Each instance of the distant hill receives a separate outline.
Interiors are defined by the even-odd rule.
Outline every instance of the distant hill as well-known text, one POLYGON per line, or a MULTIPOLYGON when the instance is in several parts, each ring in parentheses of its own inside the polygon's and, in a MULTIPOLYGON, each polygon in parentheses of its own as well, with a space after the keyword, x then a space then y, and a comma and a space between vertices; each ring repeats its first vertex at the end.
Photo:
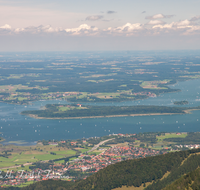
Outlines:
POLYGON ((99 171, 93 175, 84 180, 74 182, 56 181, 50 180, 43 182, 38 182, 27 187, 22 188, 22 190, 52 190, 90 190, 92 189, 97 190, 109 190, 124 186, 133 186, 135 187, 146 186, 147 182, 153 182, 152 184, 146 187, 146 190, 160 190, 164 188, 178 179, 185 174, 195 170, 200 166, 200 149, 193 150, 174 152, 162 155, 157 156, 138 159, 129 160, 114 164, 107 167, 99 171), (162 177, 165 176, 165 178, 162 177))

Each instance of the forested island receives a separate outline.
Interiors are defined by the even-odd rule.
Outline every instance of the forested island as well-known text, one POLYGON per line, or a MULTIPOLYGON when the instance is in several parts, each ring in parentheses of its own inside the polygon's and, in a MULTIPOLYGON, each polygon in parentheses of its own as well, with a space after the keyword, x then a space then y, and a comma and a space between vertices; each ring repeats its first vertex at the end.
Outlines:
POLYGON ((175 101, 174 104, 177 105, 185 105, 189 103, 189 102, 185 100, 183 101, 175 101))
POLYGON ((103 117, 113 117, 128 116, 151 115, 178 114, 182 114, 186 113, 188 108, 173 107, 161 106, 88 106, 90 105, 85 106, 80 104, 65 105, 57 104, 48 104, 41 110, 37 110, 25 111, 21 112, 21 114, 26 115, 28 115, 35 118, 42 119, 44 118, 49 119, 63 119, 80 118, 84 118, 103 117))

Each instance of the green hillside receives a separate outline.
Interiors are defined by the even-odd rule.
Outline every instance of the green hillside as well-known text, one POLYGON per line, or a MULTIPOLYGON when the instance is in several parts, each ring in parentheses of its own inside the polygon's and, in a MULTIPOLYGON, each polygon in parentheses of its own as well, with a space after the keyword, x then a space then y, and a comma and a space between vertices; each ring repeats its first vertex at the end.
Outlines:
POLYGON ((179 179, 174 182, 170 185, 163 189, 164 190, 172 190, 187 189, 196 190, 200 189, 200 168, 199 168, 195 170, 186 175, 183 176, 179 179))

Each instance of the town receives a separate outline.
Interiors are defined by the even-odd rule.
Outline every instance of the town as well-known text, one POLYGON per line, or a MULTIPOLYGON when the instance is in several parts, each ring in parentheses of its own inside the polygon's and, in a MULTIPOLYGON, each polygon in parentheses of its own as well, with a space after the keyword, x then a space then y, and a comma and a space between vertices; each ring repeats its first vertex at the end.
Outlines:
MULTIPOLYGON (((174 136, 174 138, 187 135, 187 133, 162 133, 158 134, 154 133, 146 134, 123 134, 110 134, 109 136, 105 136, 102 142, 102 138, 96 137, 92 137, 87 139, 77 140, 76 141, 72 140, 67 143, 67 140, 57 141, 49 141, 48 143, 45 141, 39 141, 39 143, 48 144, 45 146, 59 147, 68 146, 70 145, 75 150, 79 150, 80 153, 70 157, 66 159, 58 159, 58 161, 53 160, 36 162, 29 166, 29 170, 25 169, 23 171, 23 164, 20 170, 10 170, 8 167, 7 171, 1 171, 0 176, 0 187, 11 186, 19 186, 28 184, 44 180, 53 179, 57 180, 58 179, 70 181, 75 181, 81 179, 86 179, 87 177, 112 164, 126 160, 143 158, 156 155, 165 154, 172 151, 179 151, 185 149, 190 149, 199 148, 200 144, 185 144, 181 145, 165 146, 158 148, 154 145, 148 148, 146 143, 141 143, 143 137, 147 138, 149 136, 158 138, 159 143, 159 138, 163 138, 163 136, 170 137, 174 136), (81 152, 81 147, 84 145, 90 147, 86 152, 81 152)), ((51 154, 55 154, 52 151, 51 154)))

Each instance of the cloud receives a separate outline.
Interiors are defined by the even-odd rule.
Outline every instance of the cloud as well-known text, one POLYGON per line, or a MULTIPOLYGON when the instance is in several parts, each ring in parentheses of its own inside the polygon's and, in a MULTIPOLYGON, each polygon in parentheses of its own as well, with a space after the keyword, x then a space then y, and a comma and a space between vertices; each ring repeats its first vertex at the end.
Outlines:
POLYGON ((152 28, 152 30, 158 30, 156 31, 160 30, 160 34, 162 32, 166 33, 171 34, 175 33, 181 35, 194 35, 198 34, 199 36, 200 32, 200 26, 198 25, 194 25, 192 21, 185 19, 187 20, 183 20, 178 22, 173 22, 169 24, 161 25, 154 25, 152 28))
POLYGON ((43 26, 44 25, 36 26, 31 26, 23 28, 18 28, 12 29, 10 25, 7 24, 3 26, 0 26, 0 34, 30 34, 34 35, 45 34, 56 34, 75 35, 87 35, 85 36, 95 35, 97 34, 99 30, 98 28, 94 26, 90 26, 86 24, 83 24, 76 28, 70 28, 64 29, 61 27, 57 27, 53 28, 51 25, 47 25, 43 26))
POLYGON ((142 14, 146 13, 146 11, 143 11, 142 14))
POLYGON ((42 26, 44 25, 36 26, 31 26, 23 28, 19 28, 11 29, 13 28, 9 25, 7 24, 5 25, 0 27, 0 33, 5 33, 7 30, 7 34, 22 34, 20 33, 34 34, 51 33, 57 33, 65 31, 60 27, 53 28, 51 25, 42 26))
POLYGON ((110 27, 106 30, 103 31, 110 33, 108 34, 119 34, 132 35, 143 29, 143 25, 140 23, 130 24, 132 23, 128 23, 124 25, 119 27, 114 28, 110 27))
POLYGON ((11 34, 12 33, 12 29, 10 25, 6 24, 2 26, 0 26, 0 34, 7 35, 7 34, 11 34))
POLYGON ((191 21, 195 21, 200 20, 200 16, 196 16, 194 17, 193 17, 189 20, 191 21))
POLYGON ((117 12, 114 11, 107 11, 107 14, 113 14, 117 12))
POLYGON ((156 25, 165 24, 165 22, 160 20, 151 20, 146 24, 149 25, 156 25))
POLYGON ((152 16, 148 16, 144 18, 146 19, 150 19, 150 20, 154 19, 158 19, 169 18, 173 17, 175 15, 166 15, 160 14, 156 14, 152 16))
POLYGON ((190 21, 186 19, 187 20, 180 21, 176 23, 177 27, 177 28, 181 28, 190 27, 190 23, 192 23, 190 21))
POLYGON ((151 28, 156 29, 154 28, 167 29, 172 29, 174 27, 175 23, 173 22, 170 24, 159 25, 155 25, 151 28))
POLYGON ((41 25, 37 27, 33 26, 31 26, 24 28, 17 28, 12 32, 18 33, 22 32, 27 33, 37 34, 42 33, 47 33, 60 32, 64 30, 60 27, 56 27, 56 28, 51 27, 51 25, 47 25, 45 26, 41 25))
POLYGON ((174 29, 189 28, 191 27, 191 22, 190 21, 186 19, 187 20, 183 20, 178 22, 173 22, 169 24, 161 25, 159 24, 152 27, 153 28, 159 28, 164 29, 162 28, 174 29))
POLYGON ((113 21, 115 19, 104 19, 101 21, 108 22, 113 21))
POLYGON ((88 35, 93 35, 97 33, 98 32, 98 28, 96 27, 90 26, 86 24, 83 24, 81 25, 77 28, 65 29, 66 33, 73 35, 79 35, 83 34, 88 35))
POLYGON ((182 34, 184 35, 189 35, 196 34, 200 34, 200 26, 190 26, 192 27, 188 28, 189 29, 182 34))
POLYGON ((102 15, 93 15, 91 16, 86 17, 86 19, 84 20, 89 21, 96 21, 101 19, 105 17, 102 15))
MULTIPOLYGON (((91 26, 87 24, 81 24, 80 26, 71 28, 53 27, 50 25, 42 25, 36 26, 20 27, 14 28, 7 24, 0 26, 0 35, 18 35, 22 34, 22 35, 26 34, 35 35, 49 35, 72 36, 105 36, 109 35, 118 36, 148 36, 152 35, 156 36, 161 35, 174 35, 172 34, 181 35, 193 35, 200 34, 200 23, 195 23, 187 19, 183 20, 176 22, 166 23, 161 20, 150 20, 147 24, 137 23, 127 23, 123 25, 116 27, 111 27, 105 28, 100 29, 94 26, 91 26)), ((103 21, 109 21, 108 19, 103 21)))
POLYGON ((0 29, 10 30, 11 28, 11 26, 7 24, 5 24, 5 25, 0 27, 0 29))

